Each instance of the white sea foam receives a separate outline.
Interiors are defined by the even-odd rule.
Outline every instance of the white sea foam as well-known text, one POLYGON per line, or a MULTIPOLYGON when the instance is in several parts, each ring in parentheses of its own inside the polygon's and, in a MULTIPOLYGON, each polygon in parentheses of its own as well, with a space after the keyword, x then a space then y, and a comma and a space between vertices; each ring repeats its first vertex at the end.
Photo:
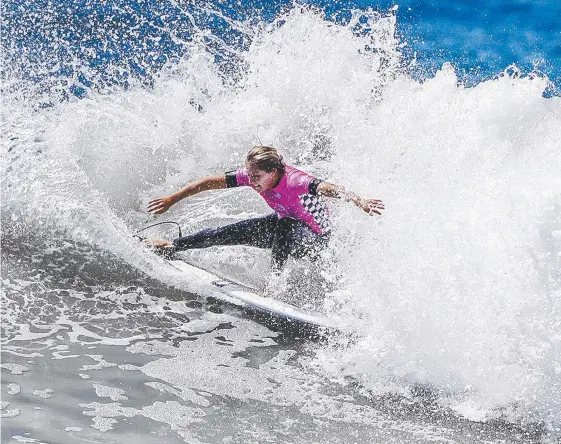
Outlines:
POLYGON ((128 396, 124 396, 125 390, 120 389, 99 384, 95 383, 97 384, 92 384, 95 390, 97 396, 102 397, 109 397, 112 401, 127 400, 128 396))
POLYGON ((122 364, 118 365, 118 368, 125 371, 138 371, 139 369, 139 367, 131 364, 122 364))
POLYGON ((55 392, 51 389, 49 388, 45 388, 47 389, 41 390, 38 389, 33 391, 33 395, 41 397, 47 399, 52 397, 52 394, 55 392))
POLYGON ((94 417, 93 420, 94 424, 90 427, 100 430, 102 432, 106 432, 113 429, 114 423, 115 425, 118 421, 113 418, 98 417, 94 417))
POLYGON ((117 367, 118 364, 110 362, 108 362, 104 360, 102 355, 86 355, 84 356, 88 356, 99 363, 95 364, 85 364, 79 369, 83 371, 96 370, 101 370, 106 368, 117 367))
POLYGON ((65 431, 70 432, 79 432, 83 430, 82 428, 78 427, 69 426, 71 427, 65 427, 65 431))
POLYGON ((15 395, 20 393, 21 391, 21 387, 19 384, 13 383, 11 383, 7 385, 7 389, 8 389, 7 393, 11 395, 15 395))
MULTIPOLYGON (((541 97, 548 81, 538 76, 520 77, 514 68, 471 89, 459 85, 453 67, 446 65, 431 79, 421 84, 399 71, 399 44, 394 37, 395 17, 366 17, 374 32, 361 37, 351 32, 359 17, 347 26, 332 25, 313 12, 297 10, 262 31, 242 57, 248 68, 239 84, 224 83, 209 54, 196 46, 171 76, 163 75, 151 90, 139 89, 62 104, 53 110, 30 113, 8 102, 6 127, 20 138, 16 149, 8 155, 6 174, 12 189, 1 203, 14 217, 11 229, 24 230, 29 219, 66 228, 74 238, 108 249, 154 277, 196 291, 197 282, 181 283, 180 274, 167 273, 160 260, 142 252, 129 235, 148 218, 143 211, 149 198, 170 193, 189 180, 239 166, 248 147, 259 141, 279 147, 288 161, 368 197, 384 199, 387 208, 382 218, 371 218, 350 205, 333 203, 334 234, 332 242, 342 277, 339 287, 326 302, 361 330, 361 338, 351 344, 336 342, 320 351, 314 366, 329 377, 357 379, 370 393, 397 392, 407 394, 414 385, 430 386, 441 402, 475 420, 504 415, 514 420, 542 421, 559 428, 561 380, 561 238, 561 99, 541 97), (203 113, 188 103, 193 99, 201 105, 203 113)), ((261 201, 245 189, 206 194, 172 208, 164 217, 184 222, 190 228, 268 211, 261 201)), ((268 260, 262 255, 260 264, 242 248, 233 254, 223 251, 202 252, 201 260, 214 261, 221 257, 250 273, 268 260)), ((75 341, 80 333, 103 342, 102 337, 72 324, 75 341)), ((258 393, 263 387, 251 380, 246 389, 258 393)), ((174 236, 171 231, 161 230, 159 235, 174 236)), ((207 328, 202 324, 185 328, 207 328)))
POLYGON ((0 363, 0 367, 9 370, 12 374, 17 375, 21 375, 25 372, 29 372, 29 368, 25 366, 19 364, 11 363, 2 363, 1 365, 0 363))
MULTIPOLYGON (((250 347, 267 347, 273 344, 272 340, 256 343, 251 341, 253 327, 246 321, 237 320, 235 329, 221 330, 220 334, 232 347, 214 347, 212 357, 207 352, 217 339, 212 335, 202 335, 195 341, 186 341, 175 347, 168 343, 158 341, 138 342, 129 347, 129 351, 165 357, 150 362, 142 367, 142 373, 167 383, 146 383, 151 387, 199 405, 208 401, 212 405, 214 399, 232 399, 251 404, 257 401, 273 407, 294 408, 318 421, 323 419, 370 427, 373 423, 383 430, 389 442, 401 442, 417 438, 427 441, 446 442, 455 435, 447 428, 420 426, 406 420, 396 421, 376 408, 366 405, 357 404, 345 396, 332 397, 324 393, 326 380, 321 376, 304 370, 311 364, 307 358, 299 358, 298 363, 292 362, 297 352, 290 350, 280 350, 276 356, 257 367, 249 364, 247 359, 240 356, 240 352, 250 347), (193 398, 194 393, 203 393, 206 399, 193 398)), ((169 416, 167 404, 155 403, 150 409, 154 414, 153 418, 165 418, 169 416)), ((265 332, 256 332, 261 339, 265 332)))
POLYGON ((341 157, 338 170, 343 177, 353 171, 357 189, 373 189, 388 202, 382 225, 377 226, 346 214, 342 221, 358 235, 354 250, 347 253, 344 268, 348 285, 336 294, 345 309, 362 319, 364 336, 357 344, 340 351, 327 350, 323 356, 326 367, 358 379, 376 393, 425 383, 441 394, 442 401, 468 417, 482 419, 497 415, 559 423, 561 406, 555 393, 561 392, 559 335, 561 243, 552 235, 561 224, 561 133, 561 102, 540 97, 546 83, 541 79, 518 79, 506 75, 469 89, 459 87, 453 69, 448 66, 423 85, 404 79, 393 84, 372 116, 372 129, 345 134, 350 144, 359 143, 356 136, 376 141, 372 157, 363 158, 360 163, 341 157), (367 172, 381 170, 387 172, 380 178, 367 172))
POLYGON ((12 438, 13 439, 18 442, 25 443, 29 443, 46 444, 44 442, 34 438, 25 437, 20 435, 13 435, 12 438))
MULTIPOLYGON (((114 425, 119 421, 114 417, 126 417, 143 416, 170 425, 172 429, 177 431, 181 436, 190 437, 187 426, 193 423, 199 422, 206 414, 201 409, 184 406, 175 401, 161 402, 158 401, 151 405, 138 409, 130 407, 124 407, 119 403, 114 403, 102 404, 95 402, 88 404, 80 404, 80 406, 91 410, 82 411, 84 415, 93 417, 93 423, 92 427, 104 432, 112 430, 114 425)), ((194 437, 187 442, 198 442, 194 437)))
POLYGON ((15 409, 6 409, 6 410, 1 412, 0 415, 1 418, 13 418, 19 416, 21 413, 21 409, 17 408, 15 409))
POLYGON ((158 390, 164 393, 169 393, 174 395, 185 401, 189 401, 195 404, 199 405, 203 407, 207 407, 210 405, 209 401, 205 398, 196 394, 193 390, 184 387, 180 390, 169 386, 169 385, 158 382, 147 382, 146 385, 153 388, 158 390))
POLYGON ((54 360, 69 359, 76 358, 80 356, 79 354, 62 354, 65 353, 69 353, 66 351, 61 351, 63 352, 57 351, 56 351, 52 353, 52 358, 50 358, 54 360))

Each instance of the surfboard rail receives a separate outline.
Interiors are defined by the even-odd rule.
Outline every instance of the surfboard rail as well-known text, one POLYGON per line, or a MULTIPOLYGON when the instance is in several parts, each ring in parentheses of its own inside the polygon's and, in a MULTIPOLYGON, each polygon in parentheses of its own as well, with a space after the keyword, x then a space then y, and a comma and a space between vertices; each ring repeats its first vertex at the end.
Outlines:
POLYGON ((226 278, 221 277, 181 259, 165 259, 168 264, 184 273, 190 279, 196 279, 199 284, 204 284, 208 291, 204 296, 213 298, 232 305, 271 316, 275 318, 307 325, 325 329, 331 329, 335 328, 332 321, 324 314, 314 311, 307 311, 282 301, 260 295, 258 291, 250 287, 226 278))

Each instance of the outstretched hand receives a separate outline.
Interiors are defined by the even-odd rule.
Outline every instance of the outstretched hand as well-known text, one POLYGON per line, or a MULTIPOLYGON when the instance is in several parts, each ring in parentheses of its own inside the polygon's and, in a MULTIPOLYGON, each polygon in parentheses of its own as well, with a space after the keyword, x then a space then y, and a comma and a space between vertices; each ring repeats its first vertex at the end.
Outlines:
POLYGON ((370 215, 375 215, 373 214, 381 215, 381 211, 386 208, 385 207, 382 201, 375 199, 361 199, 359 206, 361 209, 370 215))
POLYGON ((167 197, 159 198, 153 200, 149 202, 148 207, 148 212, 155 214, 161 214, 167 211, 173 204, 171 198, 167 197))

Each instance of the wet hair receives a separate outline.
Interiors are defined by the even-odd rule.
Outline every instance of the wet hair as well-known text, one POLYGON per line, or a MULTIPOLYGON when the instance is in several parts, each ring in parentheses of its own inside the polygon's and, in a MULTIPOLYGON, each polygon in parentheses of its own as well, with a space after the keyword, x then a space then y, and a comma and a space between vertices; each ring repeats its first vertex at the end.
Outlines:
POLYGON ((267 172, 271 172, 274 170, 278 170, 282 175, 285 171, 285 165, 282 161, 282 155, 279 154, 275 148, 267 146, 255 146, 247 154, 245 163, 256 167, 260 170, 267 172))

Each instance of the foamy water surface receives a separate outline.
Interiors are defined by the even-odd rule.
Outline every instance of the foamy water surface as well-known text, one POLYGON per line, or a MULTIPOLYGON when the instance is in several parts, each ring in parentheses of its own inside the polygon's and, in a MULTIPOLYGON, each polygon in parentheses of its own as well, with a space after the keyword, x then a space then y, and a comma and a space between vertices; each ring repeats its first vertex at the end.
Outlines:
MULTIPOLYGON (((248 40, 242 48, 212 34, 182 42, 189 54, 159 71, 151 83, 89 90, 85 96, 59 101, 61 91, 33 93, 11 78, 3 106, 4 161, 2 168, 2 442, 154 442, 257 442, 558 442, 561 431, 561 98, 543 96, 551 86, 548 77, 510 66, 473 86, 465 86, 457 69, 447 62, 424 82, 411 75, 403 58, 403 42, 396 34, 396 12, 355 11, 345 24, 336 24, 314 9, 295 7, 258 26, 231 18, 229 23, 248 40), (345 202, 332 202, 334 234, 325 269, 334 281, 327 294, 313 300, 314 306, 355 331, 355 335, 331 335, 320 341, 199 296, 201 289, 137 244, 131 235, 149 221, 177 220, 187 232, 268 212, 263 201, 246 189, 206 193, 178 205, 158 218, 145 214, 146 203, 204 175, 229 170, 240 165, 249 146, 260 142, 278 147, 289 163, 369 197, 383 199, 387 208, 382 217, 369 217, 345 202), (235 54, 236 74, 230 76, 216 60, 217 47, 235 54)), ((267 279, 268 253, 239 247, 188 252, 190 260, 259 286, 267 279)), ((295 282, 309 264, 290 264, 295 282)), ((173 237, 173 228, 154 228, 152 235, 173 237)))

